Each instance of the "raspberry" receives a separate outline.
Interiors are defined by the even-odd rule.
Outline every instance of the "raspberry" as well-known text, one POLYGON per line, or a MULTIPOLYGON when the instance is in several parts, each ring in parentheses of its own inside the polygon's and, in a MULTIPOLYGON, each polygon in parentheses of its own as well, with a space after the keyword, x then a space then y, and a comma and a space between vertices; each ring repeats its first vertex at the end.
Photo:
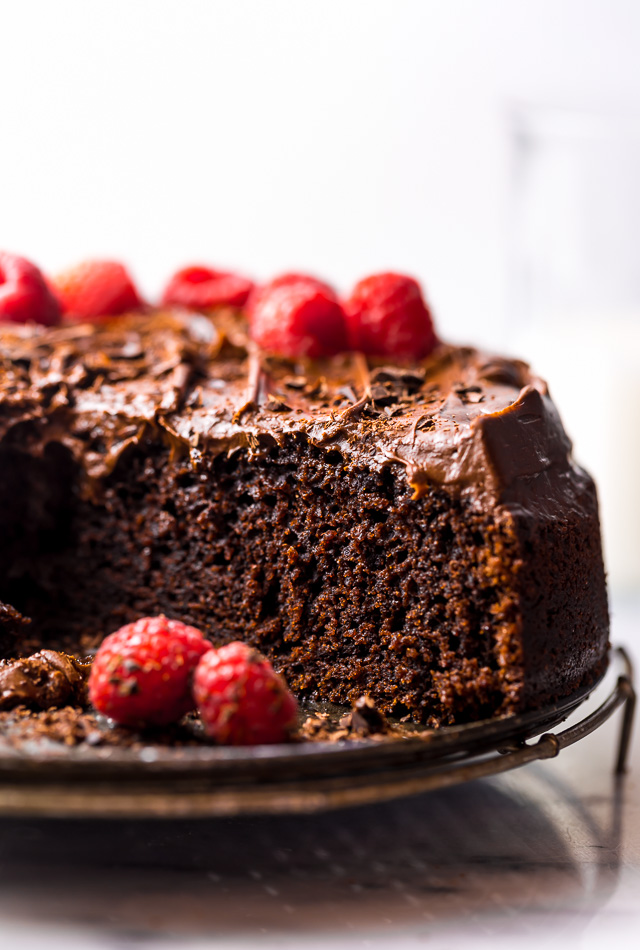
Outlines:
POLYGON ((51 279, 51 285, 59 300, 64 313, 80 319, 91 319, 121 314, 141 307, 142 302, 130 276, 123 265, 115 261, 91 260, 83 262, 51 279))
POLYGON ((327 285, 312 277, 294 274, 286 274, 270 282, 253 295, 249 310, 252 337, 263 349, 270 350, 288 357, 322 357, 332 355, 347 348, 347 335, 344 313, 332 289, 327 285))
POLYGON ((44 277, 37 267, 22 257, 5 252, 0 252, 0 321, 23 322, 34 322, 53 326, 60 321, 60 308, 44 277))
POLYGON ((130 726, 165 725, 177 721, 194 707, 191 691, 192 675, 200 659, 212 646, 197 629, 163 616, 144 618, 122 627, 104 640, 93 662, 89 680, 89 697, 95 708, 121 724, 130 726))
POLYGON ((249 301, 249 309, 257 303, 263 292, 267 293, 276 288, 299 283, 311 284, 321 289, 330 295, 334 295, 334 292, 330 285, 310 275, 306 275, 295 272, 287 272, 273 279, 266 284, 260 287, 256 287, 249 301))
POLYGON ((276 673, 264 657, 244 643, 234 642, 206 654, 199 663, 194 676, 193 692, 206 732, 220 744, 238 745, 271 744, 287 741, 296 722, 297 702, 289 691, 283 678, 276 673))
POLYGON ((161 300, 166 305, 178 305, 197 310, 225 306, 242 307, 246 302, 254 286, 250 280, 234 274, 215 270, 202 266, 191 266, 180 270, 173 275, 166 287, 161 300))
POLYGON ((382 273, 368 277, 356 284, 349 299, 344 304, 351 347, 367 354, 397 357, 403 359, 422 358, 428 355, 438 342, 434 330, 430 311, 423 298, 419 284, 411 277, 393 273, 382 273))

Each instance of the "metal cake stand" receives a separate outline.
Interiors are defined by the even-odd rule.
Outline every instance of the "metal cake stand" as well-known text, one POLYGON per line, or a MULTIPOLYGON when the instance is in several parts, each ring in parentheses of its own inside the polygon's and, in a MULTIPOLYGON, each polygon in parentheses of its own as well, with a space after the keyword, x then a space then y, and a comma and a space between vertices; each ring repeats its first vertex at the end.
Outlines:
POLYGON ((202 745, 174 748, 151 743, 132 748, 79 746, 75 748, 41 740, 15 746, 0 737, 0 816, 182 818, 317 811, 385 801, 508 771, 536 760, 551 758, 600 727, 620 707, 624 707, 615 767, 619 774, 625 770, 636 700, 631 662, 625 650, 614 649, 610 671, 601 683, 540 711, 439 729, 419 735, 412 726, 393 738, 310 742, 295 745, 228 748, 202 745), (578 709, 591 693, 601 702, 577 722, 557 732, 550 732, 578 709))

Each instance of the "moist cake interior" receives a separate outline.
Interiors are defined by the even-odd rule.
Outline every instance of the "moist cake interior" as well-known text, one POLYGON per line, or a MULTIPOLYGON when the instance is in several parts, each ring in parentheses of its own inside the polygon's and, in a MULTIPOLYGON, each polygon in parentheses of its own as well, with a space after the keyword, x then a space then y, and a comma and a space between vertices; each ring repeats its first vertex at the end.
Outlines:
POLYGON ((419 507, 411 503, 411 488, 389 471, 343 473, 342 454, 295 446, 272 449, 263 461, 218 457, 199 470, 167 460, 168 449, 151 443, 140 447, 109 480, 100 503, 79 501, 74 491, 73 463, 65 450, 51 451, 41 461, 13 451, 2 453, 3 509, 11 513, 1 570, 0 598, 33 620, 24 633, 33 649, 40 644, 90 652, 108 632, 140 616, 162 612, 199 627, 216 642, 249 638, 274 660, 296 692, 345 701, 369 691, 387 711, 429 713, 439 699, 425 667, 451 670, 439 680, 462 674, 468 686, 460 701, 466 715, 490 713, 509 700, 511 685, 502 672, 506 652, 514 651, 516 609, 506 576, 494 569, 514 543, 485 516, 456 505, 445 492, 431 492, 419 507), (495 636, 497 624, 504 631, 499 643, 495 636))

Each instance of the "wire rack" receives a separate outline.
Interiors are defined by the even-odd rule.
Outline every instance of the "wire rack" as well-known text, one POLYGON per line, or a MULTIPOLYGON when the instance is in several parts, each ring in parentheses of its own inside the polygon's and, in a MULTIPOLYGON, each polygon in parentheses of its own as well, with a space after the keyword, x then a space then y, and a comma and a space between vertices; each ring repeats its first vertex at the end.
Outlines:
POLYGON ((575 713, 590 694, 585 690, 540 711, 437 730, 426 737, 410 732, 393 741, 362 740, 236 749, 205 746, 176 749, 150 745, 135 749, 101 749, 40 746, 17 750, 0 742, 0 815, 59 817, 141 817, 191 818, 245 814, 310 812, 386 801, 509 771, 537 760, 553 758, 603 725, 619 707, 624 707, 615 764, 617 774, 625 771, 636 702, 632 665, 626 651, 620 647, 612 651, 612 666, 605 680, 592 693, 601 703, 578 721, 558 731, 549 732, 575 713))

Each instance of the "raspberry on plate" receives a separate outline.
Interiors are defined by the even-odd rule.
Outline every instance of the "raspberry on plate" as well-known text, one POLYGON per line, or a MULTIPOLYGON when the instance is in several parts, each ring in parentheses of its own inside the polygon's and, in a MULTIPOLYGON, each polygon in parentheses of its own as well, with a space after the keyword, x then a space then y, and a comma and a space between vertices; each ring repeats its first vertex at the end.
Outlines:
POLYGON ((189 266, 180 270, 172 276, 163 293, 162 302, 166 305, 177 305, 196 310, 227 306, 241 307, 245 304, 254 286, 253 282, 236 274, 215 270, 202 266, 189 266))
POLYGON ((350 296, 344 304, 351 347, 366 354, 395 357, 402 359, 422 358, 428 355, 438 342, 434 329, 430 311, 423 298, 420 286, 414 278, 394 273, 381 273, 365 278, 356 284, 350 296))
POLYGON ((194 674, 193 693, 206 731, 217 743, 231 745, 273 744, 287 741, 296 723, 297 703, 282 677, 274 671, 269 662, 257 651, 242 642, 234 642, 205 654, 200 661, 194 674))
POLYGON ((60 308, 44 277, 38 268, 26 259, 16 255, 0 251, 0 321, 21 322, 35 322, 50 326, 58 323, 60 319, 60 308))
POLYGON ((273 280, 254 294, 250 302, 249 313, 252 339, 262 348, 291 358, 302 357, 316 358, 330 356, 347 348, 347 336, 344 312, 333 290, 327 285, 312 277, 295 274, 286 274, 273 280))
POLYGON ((96 709, 123 725, 136 727, 166 725, 177 721, 194 708, 191 687, 193 673, 200 659, 212 646, 197 629, 163 616, 143 618, 123 627, 105 638, 92 665, 89 681, 89 698, 96 709))
POLYGON ((126 268, 120 262, 103 260, 87 260, 50 279, 51 285, 62 307, 64 313, 80 319, 92 319, 116 315, 139 309, 142 305, 142 301, 126 268))

